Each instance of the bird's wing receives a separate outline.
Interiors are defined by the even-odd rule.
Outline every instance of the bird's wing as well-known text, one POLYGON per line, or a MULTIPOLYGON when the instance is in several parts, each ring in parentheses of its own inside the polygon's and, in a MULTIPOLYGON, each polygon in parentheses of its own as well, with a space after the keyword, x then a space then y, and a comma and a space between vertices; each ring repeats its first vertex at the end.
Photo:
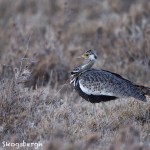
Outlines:
POLYGON ((98 70, 92 69, 83 73, 79 78, 79 85, 82 91, 87 94, 90 95, 102 95, 115 96, 119 97, 120 95, 120 93, 122 97, 124 93, 123 91, 126 87, 127 89, 128 84, 131 84, 131 82, 125 79, 119 75, 103 70, 98 70))
POLYGON ((102 71, 110 73, 110 74, 119 78, 129 83, 133 84, 133 82, 132 82, 127 79, 126 79, 120 75, 116 73, 111 72, 106 70, 102 70, 102 71))

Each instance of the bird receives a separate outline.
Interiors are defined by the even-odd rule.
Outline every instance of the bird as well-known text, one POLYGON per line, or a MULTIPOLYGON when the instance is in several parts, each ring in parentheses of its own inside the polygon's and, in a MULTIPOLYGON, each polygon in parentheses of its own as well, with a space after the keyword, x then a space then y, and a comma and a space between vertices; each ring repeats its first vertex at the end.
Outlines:
POLYGON ((88 50, 81 56, 86 61, 85 63, 81 65, 74 68, 71 72, 71 74, 70 83, 79 95, 88 102, 95 103, 105 102, 118 99, 121 98, 132 98, 145 102, 147 101, 146 96, 146 95, 150 95, 150 88, 145 86, 137 85, 134 83, 125 78, 120 75, 106 70, 100 69, 99 70, 91 67, 96 63, 97 57, 98 57, 95 50, 88 50))

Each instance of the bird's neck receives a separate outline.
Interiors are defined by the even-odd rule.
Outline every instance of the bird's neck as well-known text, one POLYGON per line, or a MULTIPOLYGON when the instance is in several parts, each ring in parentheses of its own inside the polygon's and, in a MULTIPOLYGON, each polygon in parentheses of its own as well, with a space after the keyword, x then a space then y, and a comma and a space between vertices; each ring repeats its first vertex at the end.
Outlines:
POLYGON ((91 60, 90 60, 85 64, 81 66, 81 70, 84 71, 91 68, 94 64, 95 63, 95 59, 91 60))
POLYGON ((88 69, 90 69, 94 64, 96 60, 97 59, 92 59, 94 60, 90 60, 85 64, 81 66, 80 67, 80 71, 78 72, 74 72, 71 76, 70 84, 71 83, 72 84, 73 83, 75 87, 75 81, 78 76, 82 73, 88 69))

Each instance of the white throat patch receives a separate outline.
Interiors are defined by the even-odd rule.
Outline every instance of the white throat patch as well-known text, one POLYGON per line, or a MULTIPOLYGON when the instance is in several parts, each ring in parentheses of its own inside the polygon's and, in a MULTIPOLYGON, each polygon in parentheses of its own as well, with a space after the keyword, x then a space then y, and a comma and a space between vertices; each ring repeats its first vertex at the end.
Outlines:
POLYGON ((95 60, 95 56, 93 54, 89 56, 90 61, 91 60, 95 60))

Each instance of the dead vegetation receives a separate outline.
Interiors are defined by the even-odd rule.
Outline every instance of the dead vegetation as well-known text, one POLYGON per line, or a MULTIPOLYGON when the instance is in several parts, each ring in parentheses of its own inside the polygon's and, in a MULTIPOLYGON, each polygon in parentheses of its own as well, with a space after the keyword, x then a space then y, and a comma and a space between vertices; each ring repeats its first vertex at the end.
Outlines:
POLYGON ((123 99, 94 105, 80 98, 72 89, 68 83, 70 69, 79 64, 83 61, 76 58, 87 49, 96 49, 99 59, 95 67, 112 71, 118 73, 139 84, 150 86, 150 25, 150 2, 147 0, 134 0, 130 1, 116 0, 96 0, 92 1, 86 0, 69 1, 61 0, 43 0, 32 0, 28 1, 24 0, 15 0, 15 2, 8 0, 2 0, 0 3, 0 78, 0 142, 5 141, 22 142, 23 140, 27 142, 39 142, 43 143, 43 149, 62 149, 66 150, 73 149, 79 149, 84 150, 89 149, 104 149, 117 150, 122 149, 137 150, 150 149, 150 97, 147 103, 143 103, 132 99, 127 100, 123 99))

